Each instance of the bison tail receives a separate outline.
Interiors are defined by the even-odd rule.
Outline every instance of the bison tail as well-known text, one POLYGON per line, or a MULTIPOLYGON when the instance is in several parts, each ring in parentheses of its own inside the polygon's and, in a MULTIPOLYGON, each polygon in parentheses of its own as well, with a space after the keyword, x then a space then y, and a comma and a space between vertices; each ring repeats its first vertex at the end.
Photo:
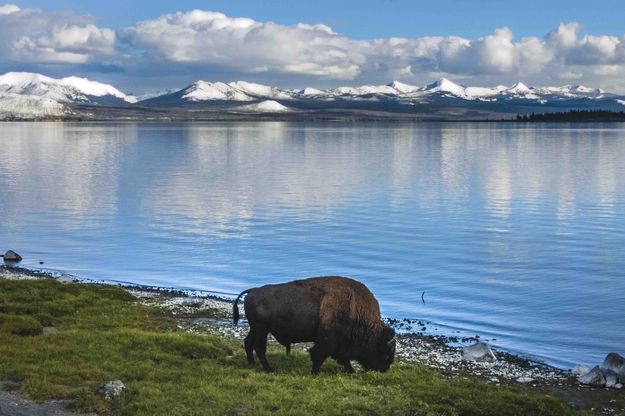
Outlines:
POLYGON ((249 289, 240 293, 234 302, 233 307, 233 321, 234 325, 237 325, 239 320, 239 314, 238 303, 241 297, 245 294, 249 292, 249 289))

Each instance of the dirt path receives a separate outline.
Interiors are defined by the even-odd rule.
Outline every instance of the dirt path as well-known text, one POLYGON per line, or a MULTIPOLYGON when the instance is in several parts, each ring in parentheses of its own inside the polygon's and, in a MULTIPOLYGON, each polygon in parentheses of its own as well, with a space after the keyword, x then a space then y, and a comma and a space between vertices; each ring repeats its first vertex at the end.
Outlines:
POLYGON ((56 401, 37 403, 26 400, 16 393, 0 391, 0 416, 77 416, 77 414, 66 410, 65 407, 66 402, 56 401))

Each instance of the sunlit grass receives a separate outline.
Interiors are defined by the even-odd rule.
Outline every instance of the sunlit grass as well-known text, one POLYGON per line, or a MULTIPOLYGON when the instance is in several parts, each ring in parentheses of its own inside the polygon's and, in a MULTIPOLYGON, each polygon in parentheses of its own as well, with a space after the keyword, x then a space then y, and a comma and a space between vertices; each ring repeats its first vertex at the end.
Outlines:
POLYGON ((127 415, 293 414, 390 415, 573 415, 573 410, 559 400, 517 388, 492 386, 477 380, 448 380, 433 371, 418 365, 395 365, 389 373, 361 372, 353 375, 343 374, 337 365, 327 362, 319 376, 311 376, 308 355, 296 352, 286 357, 283 348, 269 349, 269 359, 279 371, 275 374, 262 373, 259 367, 247 368, 242 345, 215 336, 190 334, 179 331, 169 316, 158 310, 138 305, 128 291, 110 286, 60 284, 51 280, 29 281, 0 281, 0 378, 20 382, 22 393, 35 400, 68 399, 76 410, 127 415), (100 384, 115 379, 121 379, 128 387, 123 395, 111 402, 103 401, 95 391, 100 384), (36 335, 43 326, 55 326, 59 332, 48 336, 36 335))

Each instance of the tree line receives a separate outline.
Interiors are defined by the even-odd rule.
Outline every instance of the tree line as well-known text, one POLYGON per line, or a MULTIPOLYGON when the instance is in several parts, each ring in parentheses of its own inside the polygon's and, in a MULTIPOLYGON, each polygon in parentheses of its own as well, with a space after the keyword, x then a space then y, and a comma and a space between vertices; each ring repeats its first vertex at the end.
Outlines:
POLYGON ((527 122, 549 122, 553 121, 572 122, 585 122, 608 121, 625 121, 625 112, 623 111, 595 110, 571 110, 567 112, 542 113, 538 114, 534 113, 528 114, 517 114, 516 121, 527 122))

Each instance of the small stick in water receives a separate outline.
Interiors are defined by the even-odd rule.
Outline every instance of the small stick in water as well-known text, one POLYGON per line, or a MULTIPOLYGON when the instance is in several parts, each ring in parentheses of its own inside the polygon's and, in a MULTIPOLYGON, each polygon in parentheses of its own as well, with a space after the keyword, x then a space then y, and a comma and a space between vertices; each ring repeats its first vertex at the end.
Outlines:
POLYGON ((423 291, 421 297, 423 303, 425 303, 424 297, 425 293, 425 291, 423 291))

